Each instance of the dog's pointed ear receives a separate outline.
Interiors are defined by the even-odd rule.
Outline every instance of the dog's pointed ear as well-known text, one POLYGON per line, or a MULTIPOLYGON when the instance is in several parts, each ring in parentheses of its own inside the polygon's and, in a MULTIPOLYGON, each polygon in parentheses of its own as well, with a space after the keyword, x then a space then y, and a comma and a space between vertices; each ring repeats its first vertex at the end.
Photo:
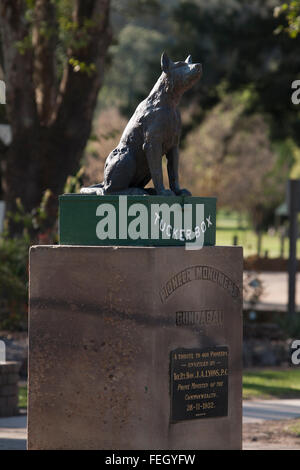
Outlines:
POLYGON ((161 68, 163 72, 168 73, 169 70, 171 65, 171 61, 166 53, 167 52, 163 52, 161 56, 161 68))
POLYGON ((189 64, 193 63, 192 62, 192 56, 190 55, 186 58, 185 62, 189 64))

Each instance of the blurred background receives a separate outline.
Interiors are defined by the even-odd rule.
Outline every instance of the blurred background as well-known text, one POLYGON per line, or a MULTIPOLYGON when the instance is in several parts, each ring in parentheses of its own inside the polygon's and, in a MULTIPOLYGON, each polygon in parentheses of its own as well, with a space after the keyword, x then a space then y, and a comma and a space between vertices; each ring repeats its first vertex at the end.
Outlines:
POLYGON ((245 376, 244 397, 279 394, 300 397, 300 371, 293 369, 293 375, 276 376, 274 380, 290 380, 282 385, 270 386, 270 377, 259 385, 261 376, 252 371, 253 367, 289 367, 291 338, 300 338, 299 308, 291 318, 287 310, 287 276, 289 249, 289 217, 286 196, 287 180, 300 178, 300 91, 300 80, 300 1, 259 0, 72 0, 0 0, 0 78, 6 85, 6 104, 0 104, 0 336, 5 339, 9 358, 22 361, 21 374, 26 379, 28 256, 29 245, 57 243, 57 197, 64 192, 77 192, 81 186, 102 181, 104 160, 117 144, 128 120, 141 100, 146 97, 160 74, 160 55, 165 50, 174 61, 183 60, 191 53, 194 62, 202 62, 204 78, 185 94, 181 102, 182 130, 180 165, 181 184, 197 196, 218 196, 217 245, 243 245, 245 274, 244 297, 244 364, 250 371, 245 376))

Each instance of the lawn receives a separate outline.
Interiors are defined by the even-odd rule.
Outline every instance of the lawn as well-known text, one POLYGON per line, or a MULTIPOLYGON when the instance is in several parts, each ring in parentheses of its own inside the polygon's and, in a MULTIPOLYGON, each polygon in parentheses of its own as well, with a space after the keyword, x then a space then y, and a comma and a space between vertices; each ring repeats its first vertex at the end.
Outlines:
POLYGON ((297 437, 300 437, 300 418, 299 420, 295 420, 292 425, 288 426, 288 431, 292 433, 297 437))
MULTIPOLYGON (((249 222, 245 217, 233 212, 226 212, 222 210, 217 212, 217 216, 216 245, 234 245, 234 237, 237 237, 237 244, 243 246, 244 250, 244 257, 257 254, 257 235, 250 226, 249 222)), ((261 256, 265 256, 265 252, 268 252, 268 257, 273 258, 280 256, 280 239, 279 234, 274 231, 274 234, 270 231, 269 233, 265 232, 262 236, 261 256)), ((289 244, 287 236, 284 243, 284 257, 288 259, 288 254, 289 244)), ((300 254, 300 240, 299 238, 297 249, 300 254)))
POLYGON ((20 386, 19 389, 19 400, 18 404, 19 408, 27 408, 27 387, 25 386, 20 386))
MULTIPOLYGON (((243 376, 243 399, 252 399, 257 398, 261 399, 280 398, 300 398, 300 368, 291 368, 284 370, 261 369, 253 370, 245 370, 243 376)), ((19 389, 19 408, 27 408, 27 387, 22 385, 19 389)))
POLYGON ((249 399, 258 398, 262 399, 277 398, 300 398, 300 368, 291 368, 284 370, 260 369, 257 370, 244 371, 243 378, 243 399, 249 399))

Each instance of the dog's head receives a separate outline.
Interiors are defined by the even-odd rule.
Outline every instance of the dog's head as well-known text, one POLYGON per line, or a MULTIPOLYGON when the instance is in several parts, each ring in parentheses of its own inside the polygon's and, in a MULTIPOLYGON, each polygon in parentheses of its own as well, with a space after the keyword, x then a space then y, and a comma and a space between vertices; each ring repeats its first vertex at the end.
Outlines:
POLYGON ((202 65, 199 63, 193 63, 191 55, 188 56, 185 61, 174 62, 169 58, 165 52, 161 55, 161 66, 162 70, 167 76, 172 85, 174 91, 181 94, 191 87, 201 78, 202 74, 202 65))

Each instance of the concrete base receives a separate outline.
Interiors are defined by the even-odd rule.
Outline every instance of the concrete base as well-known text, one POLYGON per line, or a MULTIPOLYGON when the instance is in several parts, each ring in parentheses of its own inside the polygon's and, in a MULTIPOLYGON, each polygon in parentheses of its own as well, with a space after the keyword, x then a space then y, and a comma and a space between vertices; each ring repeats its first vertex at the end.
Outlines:
POLYGON ((242 250, 238 247, 206 247, 198 251, 188 251, 183 247, 99 247, 37 246, 31 248, 30 259, 29 389, 28 449, 240 449, 242 444, 242 250), (178 351, 185 349, 189 359, 200 358, 202 350, 213 351, 220 346, 228 348, 228 370, 217 362, 205 363, 201 360, 177 364, 174 359, 178 351), (208 400, 196 390, 194 403, 191 390, 197 377, 201 387, 221 387, 203 391, 215 391, 208 400), (202 379, 212 371, 219 376, 211 386, 211 379, 202 379), (196 406, 204 409, 204 404, 215 409, 196 414, 196 406), (178 364, 184 373, 180 376, 174 372, 178 364), (174 407, 183 418, 174 420, 174 407), (179 390, 185 385, 190 391, 182 394, 179 390), (192 380, 188 371, 197 372, 192 380), (222 413, 217 410, 222 399, 222 413))

